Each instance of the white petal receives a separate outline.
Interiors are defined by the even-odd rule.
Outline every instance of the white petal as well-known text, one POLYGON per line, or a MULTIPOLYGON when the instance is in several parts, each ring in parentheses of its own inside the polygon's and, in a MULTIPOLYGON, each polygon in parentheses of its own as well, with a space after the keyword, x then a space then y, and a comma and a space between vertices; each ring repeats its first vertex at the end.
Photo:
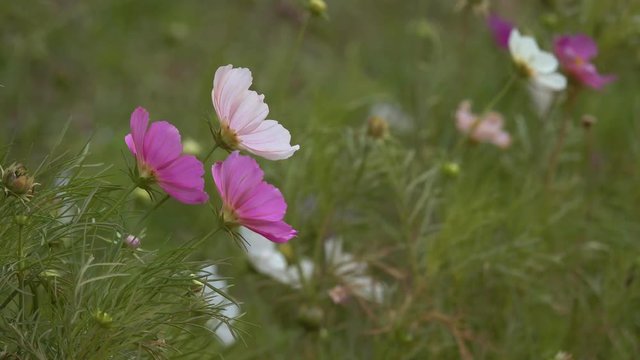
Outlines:
POLYGON ((534 82, 530 82, 529 91, 533 103, 536 111, 538 115, 542 116, 546 114, 550 107, 553 101, 553 91, 546 87, 538 84, 534 82))
POLYGON ((510 35, 508 40, 508 44, 510 52, 512 56, 515 56, 517 48, 521 38, 521 34, 520 34, 519 30, 514 28, 510 33, 510 35))
POLYGON ((557 69, 558 65, 558 61, 554 55, 548 52, 544 51, 540 51, 540 52, 534 55, 531 65, 536 72, 539 73, 544 74, 553 72, 557 69))
POLYGON ((562 90, 566 88, 567 82, 566 78, 562 75, 558 73, 552 73, 550 74, 541 74, 535 77, 534 80, 536 82, 540 85, 548 88, 552 90, 558 91, 562 90))
POLYGON ((299 145, 290 146, 291 135, 288 130, 274 120, 264 120, 260 126, 248 134, 239 134, 240 143, 240 147, 254 154, 265 158, 269 160, 280 160, 289 158, 300 148, 299 145))

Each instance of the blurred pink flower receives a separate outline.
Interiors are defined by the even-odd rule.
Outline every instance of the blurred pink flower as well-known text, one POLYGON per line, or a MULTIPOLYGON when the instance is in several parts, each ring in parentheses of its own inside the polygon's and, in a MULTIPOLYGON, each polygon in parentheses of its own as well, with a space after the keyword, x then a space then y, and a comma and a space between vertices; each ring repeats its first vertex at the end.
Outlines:
POLYGON ((600 75, 597 71, 595 65, 589 61, 598 54, 598 49, 596 43, 589 36, 582 34, 566 35, 557 37, 554 41, 554 51, 560 62, 562 68, 578 82, 584 85, 599 90, 617 78, 613 75, 600 75))
POLYGON ((279 243, 286 242, 296 236, 297 231, 283 221, 287 205, 280 191, 275 187, 263 181, 264 174, 255 160, 248 156, 240 155, 238 151, 234 151, 222 162, 215 163, 212 167, 212 172, 215 184, 222 198, 223 204, 222 215, 226 225, 243 226, 263 236, 269 240, 279 243))
POLYGON ((185 204, 200 204, 208 201, 208 195, 204 190, 204 165, 192 155, 183 155, 180 134, 176 127, 165 121, 156 121, 149 126, 149 114, 143 107, 137 107, 132 114, 130 121, 131 133, 125 136, 125 141, 129 149, 136 158, 139 175, 143 186, 157 183, 168 195, 185 204))
POLYGON ((503 125, 503 117, 498 113, 494 112, 490 112, 480 117, 471 112, 471 102, 465 99, 459 106, 456 113, 456 124, 459 131, 476 141, 481 142, 491 143, 503 149, 508 148, 511 144, 511 138, 509 134, 502 129, 503 125))
POLYGON ((215 74, 212 93, 213 104, 221 125, 219 136, 222 146, 232 150, 237 149, 244 150, 270 160, 278 160, 290 158, 300 145, 290 146, 291 136, 288 130, 274 120, 266 120, 269 111, 268 106, 264 102, 264 95, 260 95, 249 89, 252 83, 252 76, 250 70, 245 68, 233 68, 231 64, 218 68, 215 74))
POLYGON ((514 27, 513 24, 502 18, 494 14, 490 14, 487 19, 487 24, 491 31, 493 35, 494 39, 496 43, 500 48, 507 49, 508 47, 509 38, 510 34, 514 27))

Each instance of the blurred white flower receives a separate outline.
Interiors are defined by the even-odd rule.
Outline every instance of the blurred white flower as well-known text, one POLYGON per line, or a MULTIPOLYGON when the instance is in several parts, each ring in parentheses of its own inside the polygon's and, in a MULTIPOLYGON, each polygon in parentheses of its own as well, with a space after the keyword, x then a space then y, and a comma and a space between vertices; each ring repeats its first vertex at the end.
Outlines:
POLYGON ((342 239, 336 238, 330 238, 325 243, 325 252, 326 262, 329 268, 340 280, 345 288, 349 290, 351 294, 369 301, 380 303, 384 300, 384 296, 386 291, 384 285, 367 274, 368 268, 366 263, 356 261, 352 255, 343 251, 342 243, 342 239))
MULTIPOLYGON (((203 294, 205 300, 210 304, 217 307, 223 307, 221 313, 225 318, 234 319, 240 314, 240 308, 235 304, 213 290, 209 286, 205 286, 203 294)), ((228 324, 214 318, 206 322, 206 326, 215 331, 216 335, 224 346, 231 346, 236 340, 228 324)), ((217 266, 210 265, 201 270, 201 275, 205 277, 206 281, 210 286, 222 291, 228 287, 226 280, 222 279, 217 270, 217 266)))
MULTIPOLYGON (((295 265, 288 265, 284 255, 278 250, 275 243, 248 229, 241 227, 239 231, 247 243, 248 247, 247 251, 249 260, 256 271, 271 278, 280 283, 296 289, 301 288, 303 283, 312 277, 315 270, 315 264, 308 258, 303 258, 295 265)), ((366 274, 368 270, 367 263, 356 261, 352 255, 342 250, 342 239, 330 239, 325 242, 325 253, 327 266, 340 282, 342 294, 338 294, 336 289, 333 294, 329 293, 330 297, 334 298, 334 296, 343 298, 347 295, 353 295, 374 302, 382 303, 385 292, 385 286, 366 274)))
POLYGON ((302 284, 300 273, 302 270, 303 278, 307 279, 312 276, 314 269, 313 262, 307 259, 302 259, 299 264, 300 269, 295 266, 288 265, 286 258, 277 248, 275 243, 270 241, 261 235, 250 230, 244 227, 239 227, 239 234, 244 238, 247 243, 247 254, 250 262, 256 271, 292 288, 300 288, 302 284))
POLYGON ((412 130, 414 126, 413 119, 406 113, 402 109, 399 105, 389 102, 380 102, 372 105, 369 112, 369 118, 378 118, 382 119, 388 123, 390 128, 398 132, 408 132, 412 130))
POLYGON ((526 36, 522 36, 517 29, 513 29, 510 34, 508 43, 510 52, 518 70, 535 84, 557 91, 562 90, 566 87, 567 81, 565 77, 557 71, 558 65, 558 61, 552 53, 540 50, 536 41, 532 37, 526 36))

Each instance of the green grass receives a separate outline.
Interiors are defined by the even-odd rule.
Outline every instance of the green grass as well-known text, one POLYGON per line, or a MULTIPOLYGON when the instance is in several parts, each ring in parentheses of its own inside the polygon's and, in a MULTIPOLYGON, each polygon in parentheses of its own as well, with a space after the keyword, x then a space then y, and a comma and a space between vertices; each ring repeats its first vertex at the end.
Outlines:
MULTIPOLYGON (((193 336, 177 354, 205 347, 205 353, 229 359, 362 359, 456 359, 471 356, 476 359, 551 359, 562 349, 577 359, 632 359, 640 350, 639 284, 640 252, 640 171, 640 94, 637 75, 640 68, 640 6, 631 0, 593 1, 494 2, 494 8, 534 35, 544 49, 551 49, 553 34, 583 32, 595 37, 599 45, 598 68, 619 78, 602 92, 584 90, 568 114, 559 105, 544 119, 535 113, 524 84, 520 81, 497 105, 515 142, 506 152, 488 145, 461 143, 452 117, 460 100, 471 99, 478 112, 497 94, 512 73, 508 53, 495 47, 482 18, 469 10, 455 11, 453 1, 328 1, 328 19, 308 18, 302 1, 219 0, 210 2, 113 0, 96 3, 65 1, 4 2, 0 6, 0 113, 0 148, 4 166, 18 160, 34 170, 53 149, 65 124, 70 126, 57 149, 74 153, 90 140, 87 162, 110 165, 98 179, 93 171, 77 185, 78 200, 98 182, 127 187, 124 141, 131 111, 138 105, 148 108, 153 120, 168 119, 208 150, 212 145, 206 122, 216 122, 210 96, 214 69, 228 63, 252 69, 255 89, 266 95, 271 117, 286 125, 301 150, 285 162, 260 161, 268 181, 280 187, 289 205, 287 219, 301 234, 291 242, 294 261, 302 256, 322 259, 317 249, 329 236, 342 236, 347 249, 368 262, 373 273, 390 287, 389 297, 382 305, 356 301, 334 306, 325 293, 332 285, 329 278, 319 275, 301 290, 292 290, 250 270, 241 246, 220 234, 200 245, 188 261, 225 262, 218 270, 233 282, 230 292, 245 313, 236 324, 243 340, 225 349, 205 335, 193 336), (391 139, 377 143, 363 137, 371 106, 382 102, 397 104, 412 121, 408 131, 391 127, 391 139), (554 179, 545 182, 550 158, 564 116, 572 119, 554 179), (321 309, 321 319, 305 326, 299 319, 310 308, 321 309), (460 176, 449 177, 440 170, 447 160, 460 164, 460 176), (597 123, 587 132, 578 122, 584 113, 597 117, 597 123)), ((168 255, 215 228, 217 220, 208 206, 188 207, 170 200, 147 220, 144 247, 168 255)), ((15 230, 9 219, 0 220, 2 243, 9 247, 15 230)), ((123 279, 103 301, 116 302, 118 291, 130 297, 123 279)), ((100 303, 98 283, 85 300, 87 306, 100 303)), ((44 174, 36 180, 49 192, 55 175, 44 174)), ((126 211, 144 212, 150 205, 131 203, 126 211)), ((210 177, 206 176, 208 191, 216 193, 210 177)), ((77 339, 94 345, 95 336, 77 339)), ((9 331, 3 312, 2 333, 9 331)), ((114 224, 127 226, 126 216, 114 224)), ((120 323, 123 329, 142 326, 120 323)))

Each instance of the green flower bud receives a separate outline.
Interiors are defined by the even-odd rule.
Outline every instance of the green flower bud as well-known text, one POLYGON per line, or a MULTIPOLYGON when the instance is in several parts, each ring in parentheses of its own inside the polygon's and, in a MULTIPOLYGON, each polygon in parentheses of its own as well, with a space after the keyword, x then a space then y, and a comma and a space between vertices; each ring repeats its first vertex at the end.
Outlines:
POLYGON ((458 176, 461 170, 460 169, 460 165, 454 162, 445 162, 441 167, 441 171, 446 175, 454 178, 458 176))
POLYGON ((26 226, 29 219, 30 218, 26 215, 16 215, 14 218, 14 222, 19 226, 26 226))
POLYGON ((94 314, 93 316, 95 320, 99 323, 101 327, 108 328, 112 325, 113 319, 108 313, 100 310, 97 310, 94 314))
POLYGON ((303 326, 309 329, 314 329, 312 330, 319 329, 324 319, 324 313, 323 309, 318 306, 303 305, 298 312, 298 319, 303 326))
POLYGON ((310 0, 308 4, 308 8, 311 13, 315 16, 325 16, 326 14, 327 9, 327 5, 325 1, 321 0, 310 0))

